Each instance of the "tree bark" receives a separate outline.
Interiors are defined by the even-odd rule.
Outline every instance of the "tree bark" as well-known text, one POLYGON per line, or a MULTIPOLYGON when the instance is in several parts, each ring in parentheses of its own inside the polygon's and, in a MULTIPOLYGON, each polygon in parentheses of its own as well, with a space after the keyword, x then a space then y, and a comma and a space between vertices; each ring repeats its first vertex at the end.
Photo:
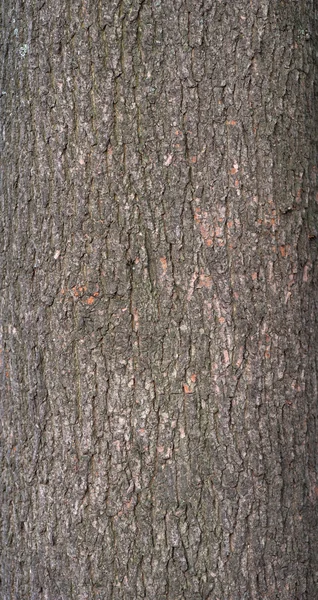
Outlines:
POLYGON ((312 0, 200 0, 10 0, 2 2, 1 108, 2 134, 0 329, 1 355, 1 597, 5 600, 275 600, 315 600, 317 596, 317 328, 317 119, 315 115, 315 88, 317 93, 317 11, 312 0))

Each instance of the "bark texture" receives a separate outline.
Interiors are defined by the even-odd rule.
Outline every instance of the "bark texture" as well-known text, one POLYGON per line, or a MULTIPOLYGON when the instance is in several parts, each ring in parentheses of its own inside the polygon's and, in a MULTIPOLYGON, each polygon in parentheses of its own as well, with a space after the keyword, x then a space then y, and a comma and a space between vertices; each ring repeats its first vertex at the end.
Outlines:
POLYGON ((0 229, 1 441, 1 572, 0 593, 2 600, 316 600, 317 596, 317 315, 317 124, 314 101, 317 90, 317 7, 312 0, 2 0, 1 63, 2 176, 0 229))

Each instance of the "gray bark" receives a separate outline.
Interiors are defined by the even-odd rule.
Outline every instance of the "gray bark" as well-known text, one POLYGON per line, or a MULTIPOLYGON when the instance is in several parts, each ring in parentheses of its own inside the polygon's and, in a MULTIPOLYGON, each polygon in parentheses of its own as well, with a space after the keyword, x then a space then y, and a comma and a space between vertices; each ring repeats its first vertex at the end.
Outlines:
POLYGON ((0 464, 1 573, 0 594, 4 600, 315 600, 317 596, 317 297, 317 119, 314 112, 317 89, 317 11, 312 0, 234 0, 70 0, 3 0, 1 39, 1 114, 2 130, 0 324, 1 447, 0 464))

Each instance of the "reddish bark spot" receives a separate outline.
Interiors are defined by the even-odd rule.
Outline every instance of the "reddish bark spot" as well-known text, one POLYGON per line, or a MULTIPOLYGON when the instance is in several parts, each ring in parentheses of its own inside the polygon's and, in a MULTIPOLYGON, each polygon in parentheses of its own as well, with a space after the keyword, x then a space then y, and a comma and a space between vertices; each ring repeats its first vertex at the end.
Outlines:
POLYGON ((256 281, 258 277, 258 273, 257 272, 253 272, 251 276, 253 281, 256 281))
POLYGON ((133 327, 135 331, 138 331, 139 327, 139 317, 137 309, 133 309, 132 314, 133 312, 133 327))
POLYGON ((71 291, 74 297, 78 298, 78 297, 83 295, 83 293, 87 290, 87 286, 83 285, 76 285, 71 288, 71 291))
POLYGON ((281 255, 283 257, 287 256, 286 255, 286 246, 283 245, 279 247, 281 255))
POLYGON ((209 239, 209 230, 208 226, 203 223, 200 226, 200 232, 204 240, 209 239))
POLYGON ((197 271, 195 271, 192 276, 190 281, 189 288, 187 296, 187 300, 190 301, 193 295, 194 287, 194 285, 197 279, 198 274, 197 271))
POLYGON ((291 295, 291 293, 289 290, 286 294, 285 299, 285 303, 286 305, 291 295))
POLYGON ((223 353, 224 360, 226 364, 229 364, 230 360, 229 358, 229 354, 227 350, 224 350, 223 353))
POLYGON ((309 277, 308 276, 309 271, 311 267, 311 266, 307 264, 306 266, 305 264, 303 275, 303 282, 308 282, 309 277))
POLYGON ((208 289, 210 289, 212 286, 212 277, 209 275, 201 274, 199 278, 199 282, 197 287, 200 288, 204 287, 208 289))
POLYGON ((196 163, 197 162, 197 158, 198 157, 195 156, 191 157, 191 161, 192 163, 196 163))
POLYGON ((270 352, 269 351, 265 351, 264 355, 266 359, 269 359, 270 357, 270 352))
POLYGON ((211 320, 213 316, 212 305, 212 303, 205 300, 204 303, 205 311, 208 319, 211 320))
POLYGON ((191 394, 192 392, 191 388, 187 385, 189 384, 184 383, 183 386, 184 392, 187 394, 191 394))
POLYGON ((186 435, 185 432, 184 427, 180 426, 179 430, 180 434, 180 438, 183 439, 187 436, 186 435))
POLYGON ((196 374, 192 374, 190 378, 193 383, 195 383, 197 379, 197 375, 196 374))
POLYGON ((237 368, 239 368, 241 365, 243 361, 244 349, 244 348, 242 345, 239 349, 239 355, 237 360, 236 363, 237 368))
POLYGON ((166 274, 167 270, 167 261, 166 257, 161 257, 160 260, 161 266, 164 274, 166 274))
POLYGON ((213 245, 213 240, 214 234, 213 227, 211 223, 209 223, 209 216, 207 211, 201 211, 200 207, 196 207, 194 217, 195 222, 199 225, 201 235, 206 245, 209 247, 213 245))
POLYGON ((238 163, 235 161, 233 165, 233 168, 231 168, 230 173, 233 175, 237 173, 239 169, 238 167, 238 163))
POLYGON ((95 300, 94 296, 90 296, 86 301, 86 302, 88 305, 92 305, 95 301, 95 300))
POLYGON ((125 510, 129 510, 132 506, 133 502, 133 498, 132 497, 129 501, 125 502, 125 510))
POLYGON ((239 187, 239 181, 237 178, 235 181, 235 187, 239 187))
POLYGON ((226 125, 234 126, 237 125, 237 121, 233 120, 227 120, 226 123, 226 125))
POLYGON ((199 223, 200 222, 202 217, 201 214, 202 212, 200 208, 198 207, 195 208, 194 220, 199 223))

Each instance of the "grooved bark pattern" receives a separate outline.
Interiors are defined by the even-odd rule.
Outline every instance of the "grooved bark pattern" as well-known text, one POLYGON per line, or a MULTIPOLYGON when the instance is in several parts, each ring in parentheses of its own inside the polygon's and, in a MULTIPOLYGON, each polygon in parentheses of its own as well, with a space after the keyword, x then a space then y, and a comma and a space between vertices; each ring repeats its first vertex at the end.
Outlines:
POLYGON ((317 89, 317 12, 313 1, 221 0, 8 0, 2 3, 1 58, 2 179, 1 188, 0 362, 1 468, 1 598, 8 600, 316 600, 318 546, 314 534, 317 523, 317 253, 318 223, 315 179, 317 172, 317 123, 314 100, 317 89))

